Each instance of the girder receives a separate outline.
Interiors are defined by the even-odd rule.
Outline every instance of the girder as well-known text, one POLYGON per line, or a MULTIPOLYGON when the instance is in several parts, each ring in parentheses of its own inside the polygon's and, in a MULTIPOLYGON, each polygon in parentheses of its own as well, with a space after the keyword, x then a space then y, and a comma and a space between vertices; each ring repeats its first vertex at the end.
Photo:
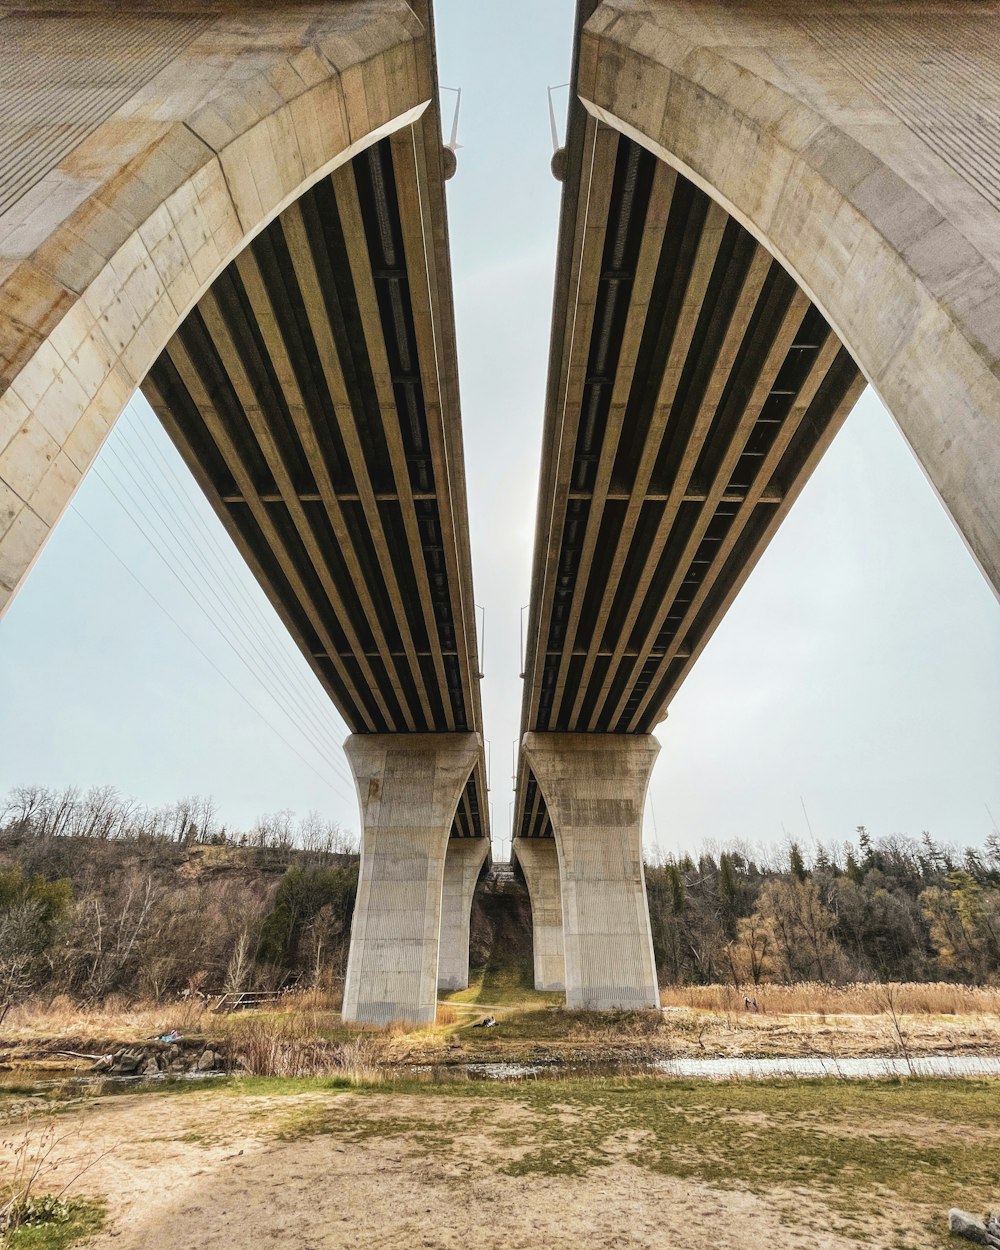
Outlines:
MULTIPOLYGON (((439 368, 427 254, 432 247, 420 186, 419 125, 371 146, 287 207, 224 271, 179 328, 143 384, 146 395, 353 733, 481 732, 478 659, 467 546, 464 481, 453 465, 462 456, 453 402, 439 368)), ((485 775, 480 763, 462 797, 452 831, 460 837, 484 833, 485 775)))
MULTIPOLYGON (((822 316, 784 269, 735 219, 684 176, 573 104, 571 109, 557 279, 521 731, 645 734, 651 732, 863 388, 860 370, 822 316)), ((551 832, 541 793, 523 760, 519 768, 515 836, 545 836, 551 832)))

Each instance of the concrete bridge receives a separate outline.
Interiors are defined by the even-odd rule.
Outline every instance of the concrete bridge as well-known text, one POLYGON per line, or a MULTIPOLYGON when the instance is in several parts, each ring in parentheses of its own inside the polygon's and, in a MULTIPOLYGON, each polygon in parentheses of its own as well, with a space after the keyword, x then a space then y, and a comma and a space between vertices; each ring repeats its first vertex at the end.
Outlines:
POLYGON ((442 149, 430 8, 428 3, 150 4, 141 12, 61 0, 0 10, 0 461, 0 607, 10 600, 134 389, 140 385, 352 733, 346 747, 362 810, 363 863, 344 1009, 350 1020, 433 1019, 438 985, 467 981, 470 896, 490 842, 444 186, 446 152, 442 149))
MULTIPOLYGON (((433 1020, 437 988, 466 982, 471 894, 490 846, 444 183, 452 156, 442 148, 430 0, 203 3, 157 0, 124 12, 108 0, 31 0, 0 12, 0 610, 16 592, 124 405, 141 386, 352 733, 345 748, 360 792, 364 854, 343 1012, 354 1021, 433 1020)), ((641 860, 641 812, 657 746, 651 732, 868 379, 877 388, 993 585, 1000 586, 1000 66, 996 0, 744 0, 581 0, 567 141, 556 167, 564 181, 522 729, 514 850, 532 890, 537 984, 565 987, 570 1006, 653 1006, 658 998, 641 860)))
POLYGON ((718 0, 580 0, 567 143, 553 164, 564 183, 523 703, 514 849, 533 899, 536 986, 565 989, 570 1007, 654 1006, 658 995, 642 868, 641 827, 646 789, 658 746, 652 731, 867 382, 876 388, 993 586, 1000 589, 1000 48, 1000 4, 986 3, 718 0))

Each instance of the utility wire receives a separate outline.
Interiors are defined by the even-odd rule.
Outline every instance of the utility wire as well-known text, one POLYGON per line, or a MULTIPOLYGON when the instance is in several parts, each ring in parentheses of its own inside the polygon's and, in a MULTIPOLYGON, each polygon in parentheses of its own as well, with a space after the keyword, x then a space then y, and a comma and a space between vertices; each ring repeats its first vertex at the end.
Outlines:
MULTIPOLYGON (((150 505, 184 560, 199 578, 207 593, 223 616, 243 636, 242 640, 255 660, 262 663, 276 682, 281 695, 276 695, 273 689, 269 689, 259 673, 254 674, 282 710, 288 714, 283 702, 285 696, 292 698, 299 716, 308 722, 321 739, 330 739, 326 744, 334 759, 337 746, 331 727, 323 724, 276 670, 273 656, 258 631, 254 630, 231 595, 212 575, 212 571, 200 568, 193 552, 201 555, 196 534, 189 549, 181 543, 172 525, 146 491, 120 453, 120 449, 112 445, 108 448, 114 459, 144 496, 144 502, 150 505), (222 593, 228 598, 229 606, 222 600, 222 593)), ((175 525, 182 528, 186 536, 191 537, 192 533, 162 491, 156 477, 140 462, 137 467, 160 502, 166 507, 175 525)), ((236 650, 230 633, 220 629, 228 644, 236 650)), ((203 609, 205 604, 200 597, 195 599, 203 609)))
MULTIPOLYGON (((143 521, 151 521, 149 515, 142 519, 142 508, 138 505, 138 515, 124 503, 114 487, 102 473, 102 467, 108 469, 119 484, 123 486, 113 465, 106 464, 101 467, 95 466, 94 473, 110 493, 115 501, 133 523, 184 591, 209 619, 224 640, 253 678, 260 683, 281 712, 288 718, 301 734, 301 729, 280 702, 261 680, 260 676, 237 649, 224 629, 208 610, 207 605, 195 595, 166 555, 143 521)), ((334 768, 346 783, 348 779, 335 756, 329 758, 322 756, 324 763, 334 768)), ((135 506, 137 500, 127 486, 122 487, 135 506)), ((318 748, 304 733, 303 735, 314 751, 318 748)))
POLYGON ((211 658, 146 585, 141 580, 80 511, 74 503, 72 507, 77 516, 144 592, 184 636, 212 668, 292 752, 328 787, 343 798, 348 798, 328 777, 324 777, 234 683, 228 676, 211 658))
MULTIPOLYGON (((138 406, 131 405, 125 412, 132 422, 119 421, 115 433, 121 432, 133 457, 139 461, 143 459, 125 435, 130 432, 135 434, 147 452, 155 456, 164 472, 161 481, 172 489, 173 494, 216 554, 218 567, 223 570, 229 584, 254 616, 284 662, 285 669, 294 675, 303 693, 307 693, 322 718, 336 714, 328 696, 319 683, 314 672, 297 657, 293 659, 287 648, 288 634, 283 627, 276 628, 274 615, 263 610, 259 599, 249 590, 240 574, 245 566, 240 558, 237 572, 232 541, 224 543, 203 515, 179 474, 158 445, 154 431, 149 429, 138 406)), ((338 735, 342 728, 335 724, 338 735)))

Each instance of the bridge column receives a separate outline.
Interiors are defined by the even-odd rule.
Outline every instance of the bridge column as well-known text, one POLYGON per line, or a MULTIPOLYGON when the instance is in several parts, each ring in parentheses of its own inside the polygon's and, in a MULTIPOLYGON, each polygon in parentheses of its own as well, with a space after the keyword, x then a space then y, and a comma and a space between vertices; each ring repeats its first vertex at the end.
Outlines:
POLYGON ((566 987, 562 905, 557 845, 553 838, 516 838, 513 844, 513 853, 521 867, 526 881, 531 903, 534 971, 534 989, 546 991, 563 991, 566 987))
POLYGON ((358 789, 362 820, 361 868, 353 922, 343 1008, 343 1020, 383 1024, 396 1020, 428 1025, 435 1020, 444 873, 449 836, 458 802, 482 747, 478 734, 418 734, 352 735, 346 740, 345 749, 358 789))
POLYGON ((471 905, 481 869, 489 851, 489 841, 485 838, 450 838, 447 845, 444 870, 439 962, 437 984, 440 990, 460 990, 468 987, 469 971, 471 905))
POLYGON ((544 796, 558 848, 564 936, 567 1007, 599 1010, 654 1008, 659 1001, 642 859, 641 828, 647 783, 660 745, 649 735, 527 733, 522 741, 525 757, 544 796))

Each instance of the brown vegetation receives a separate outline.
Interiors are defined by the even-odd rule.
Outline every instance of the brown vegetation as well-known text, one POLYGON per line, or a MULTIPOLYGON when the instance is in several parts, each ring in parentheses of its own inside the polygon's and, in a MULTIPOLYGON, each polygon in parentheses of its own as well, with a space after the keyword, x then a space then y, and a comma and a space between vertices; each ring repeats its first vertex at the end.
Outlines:
POLYGON ((702 1011, 731 1013, 744 1011, 744 998, 753 994, 761 1013, 769 1015, 799 1014, 816 1016, 852 1014, 877 1017, 887 1011, 887 992, 893 995, 897 1010, 908 1015, 969 1016, 1000 1016, 1000 988, 973 986, 943 982, 893 984, 888 986, 882 983, 855 983, 844 985, 801 981, 793 985, 767 984, 755 988, 722 984, 699 986, 671 986, 660 990, 662 1006, 698 1009, 702 1011))
POLYGON ((926 833, 919 842, 899 837, 875 840, 860 828, 858 842, 818 847, 810 863, 794 842, 783 852, 756 853, 746 847, 692 857, 671 858, 646 868, 652 927, 661 985, 731 983, 734 988, 800 982, 951 981, 986 985, 1000 980, 1000 837, 991 834, 982 850, 958 850, 935 843, 926 833))

